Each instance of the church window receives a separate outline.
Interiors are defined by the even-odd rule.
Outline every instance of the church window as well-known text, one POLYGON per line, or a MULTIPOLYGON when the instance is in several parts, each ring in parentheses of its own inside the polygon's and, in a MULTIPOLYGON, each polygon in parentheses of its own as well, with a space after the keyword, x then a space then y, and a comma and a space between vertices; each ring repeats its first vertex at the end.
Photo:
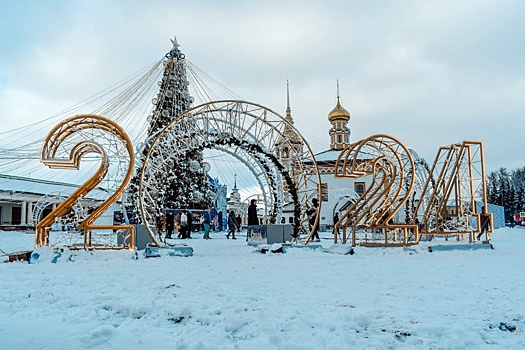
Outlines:
POLYGON ((326 183, 321 183, 321 197, 322 201, 327 202, 328 200, 328 184, 326 183))
POLYGON ((341 143, 342 141, 342 135, 337 135, 337 136, 338 141, 336 142, 341 143))
POLYGON ((284 156, 285 158, 289 158, 289 150, 286 146, 284 149, 284 156))
POLYGON ((356 182, 354 185, 354 189, 357 194, 362 196, 365 191, 365 183, 363 182, 356 182))
POLYGON ((290 224, 293 224, 294 223, 294 219, 291 215, 288 220, 290 224))
POLYGON ((349 142, 348 137, 348 135, 344 135, 344 142, 347 143, 349 142))

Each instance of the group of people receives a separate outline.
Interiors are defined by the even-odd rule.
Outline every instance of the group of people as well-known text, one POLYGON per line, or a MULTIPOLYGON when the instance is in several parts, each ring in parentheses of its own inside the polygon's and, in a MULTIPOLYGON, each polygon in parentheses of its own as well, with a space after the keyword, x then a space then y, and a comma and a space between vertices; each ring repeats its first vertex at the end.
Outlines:
MULTIPOLYGON (((200 223, 203 225, 203 232, 204 230, 203 239, 207 240, 212 239, 210 236, 210 232, 212 228, 212 224, 216 224, 218 216, 214 216, 213 217, 211 207, 203 211, 200 223)), ((232 239, 236 239, 235 234, 235 229, 239 232, 242 224, 242 220, 239 214, 236 216, 234 211, 230 210, 228 217, 228 231, 227 238, 229 239, 232 234, 232 239)), ((181 214, 179 233, 179 238, 191 238, 190 234, 192 229, 188 222, 188 215, 185 210, 181 214), (184 221, 186 225, 183 224, 184 221)), ((166 238, 171 238, 171 234, 173 230, 173 226, 169 231, 169 227, 167 224, 167 233, 166 238)), ((223 226, 219 224, 219 227, 223 226)), ((191 211, 189 214, 191 215, 191 211)), ((191 222, 193 221, 191 218, 191 222)))
MULTIPOLYGON (((235 214, 234 210, 230 210, 228 214, 227 220, 228 232, 226 236, 228 240, 231 234, 232 239, 236 239, 235 232, 239 232, 242 225, 242 220, 240 216, 235 214)), ((319 233, 319 222, 316 222, 318 211, 318 201, 315 197, 312 201, 312 206, 306 212, 309 217, 309 221, 311 228, 315 227, 313 238, 315 241, 320 242, 319 233)), ((259 218, 257 212, 257 199, 252 199, 248 208, 247 217, 248 222, 247 223, 248 226, 256 225, 260 225, 259 218)), ((210 215, 210 209, 207 209, 203 214, 202 223, 204 227, 204 232, 203 239, 212 239, 209 235, 210 231, 210 225, 212 221, 210 215)))
MULTIPOLYGON (((184 239, 191 238, 191 233, 193 229, 193 215, 191 210, 183 210, 179 214, 175 215, 173 211, 168 212, 165 219, 166 234, 166 238, 171 238, 176 226, 178 226, 178 238, 184 239)), ((317 198, 312 198, 312 205, 308 208, 306 212, 310 226, 310 230, 313 230, 312 239, 320 243, 319 232, 319 221, 317 220, 318 210, 318 202, 317 198)), ((236 239, 235 232, 240 232, 242 225, 242 220, 239 214, 236 215, 234 210, 230 210, 227 217, 228 232, 226 236, 228 240, 231 234, 232 239, 236 239)), ((202 217, 200 222, 203 226, 204 233, 203 238, 207 240, 211 239, 210 234, 213 222, 216 226, 217 215, 213 215, 212 210, 209 208, 203 211, 202 217)), ((253 199, 248 209, 247 218, 248 219, 247 226, 259 225, 260 223, 257 213, 257 200, 253 199)), ((480 231, 476 238, 479 240, 483 235, 487 233, 490 222, 490 214, 486 213, 483 206, 480 216, 480 231)), ((336 213, 334 216, 334 224, 340 220, 336 213)), ((335 232, 336 228, 334 226, 334 234, 339 232, 335 232)))
POLYGON ((175 215, 173 211, 169 211, 166 216, 165 222, 166 226, 166 238, 171 239, 176 225, 178 226, 178 238, 182 239, 191 238, 191 233, 193 229, 193 216, 191 210, 184 210, 179 214, 175 215))
MULTIPOLYGON (((178 238, 182 239, 191 238, 191 233, 193 229, 193 214, 191 210, 184 210, 177 214, 172 211, 168 211, 165 220, 166 234, 165 238, 171 239, 175 229, 178 228, 178 238)), ((217 223, 218 215, 214 214, 210 207, 202 212, 202 216, 200 222, 202 224, 204 233, 202 238, 207 240, 211 239, 210 234, 213 223, 217 228, 217 223)), ((312 205, 306 212, 309 219, 310 229, 314 228, 313 239, 318 242, 320 241, 319 234, 319 222, 317 221, 318 209, 318 202, 317 198, 312 198, 312 205)), ((228 232, 226 236, 228 238, 237 239, 234 234, 241 231, 242 221, 240 214, 236 215, 234 210, 229 210, 227 219, 228 232)), ((247 226, 260 225, 259 218, 257 212, 257 199, 252 199, 247 211, 247 226)))
MULTIPOLYGON (((193 214, 191 210, 184 210, 177 214, 172 211, 168 211, 166 215, 165 222, 166 234, 165 238, 172 239, 173 232, 178 228, 178 238, 184 239, 187 238, 192 238, 191 233, 193 229, 193 214)), ((216 210, 209 208, 203 211, 199 223, 202 224, 203 232, 203 239, 207 240, 212 239, 210 236, 211 229, 218 229, 222 231, 221 215, 218 215, 216 210)), ((228 238, 237 239, 234 233, 239 232, 242 226, 242 219, 239 213, 236 215, 234 210, 230 210, 228 213, 227 220, 228 232, 226 236, 228 238)), ((248 225, 258 225, 259 221, 257 214, 256 200, 252 200, 251 204, 248 209, 248 225)))

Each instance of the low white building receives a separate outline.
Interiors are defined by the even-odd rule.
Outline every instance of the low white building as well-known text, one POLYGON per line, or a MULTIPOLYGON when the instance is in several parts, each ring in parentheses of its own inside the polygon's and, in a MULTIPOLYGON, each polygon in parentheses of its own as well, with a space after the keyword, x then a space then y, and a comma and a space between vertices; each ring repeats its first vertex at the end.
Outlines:
MULTIPOLYGON (((59 202, 63 201, 68 196, 78 188, 78 185, 60 182, 36 179, 0 174, 0 227, 7 228, 13 226, 19 226, 23 228, 32 227, 36 225, 34 214, 36 210, 39 210, 39 217, 42 218, 53 210, 59 202)), ((82 206, 86 208, 106 199, 109 192, 101 188, 97 188, 90 192, 88 196, 81 201, 82 206)))

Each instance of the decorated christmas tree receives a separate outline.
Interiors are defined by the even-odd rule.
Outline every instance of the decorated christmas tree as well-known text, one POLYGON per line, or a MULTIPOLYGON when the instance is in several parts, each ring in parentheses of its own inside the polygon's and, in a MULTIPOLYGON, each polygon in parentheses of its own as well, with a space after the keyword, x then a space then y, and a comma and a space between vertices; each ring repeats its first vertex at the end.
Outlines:
POLYGON ((186 154, 185 159, 182 159, 176 167, 170 170, 168 177, 169 183, 166 191, 165 208, 197 208, 201 209, 211 205, 211 190, 203 164, 202 151, 191 151, 186 154))
MULTIPOLYGON (((148 153, 152 143, 159 132, 178 116, 190 108, 194 100, 188 89, 189 81, 187 76, 185 55, 180 51, 176 38, 172 42, 173 48, 165 55, 163 76, 159 83, 159 92, 152 101, 154 107, 151 114, 148 118, 149 123, 147 136, 143 148, 137 156, 138 171, 131 183, 128 193, 128 200, 134 212, 138 212, 138 188, 141 174, 140 169, 148 153)), ((156 210, 158 215, 162 214, 167 208, 202 208, 210 204, 210 197, 206 171, 204 167, 202 151, 190 151, 182 158, 174 160, 168 171, 160 173, 154 175, 158 183, 165 184, 163 188, 159 188, 160 196, 156 210)), ((155 157, 154 153, 149 157, 155 157)))
MULTIPOLYGON (((173 47, 165 56, 163 77, 159 84, 160 86, 159 92, 152 102, 155 107, 149 119, 150 122, 148 130, 148 141, 152 141, 159 132, 175 118, 190 108, 194 100, 189 91, 188 87, 189 83, 186 72, 186 63, 185 56, 180 50, 176 38, 172 41, 173 47)), ((147 141, 143 154, 148 154, 149 146, 147 141)))

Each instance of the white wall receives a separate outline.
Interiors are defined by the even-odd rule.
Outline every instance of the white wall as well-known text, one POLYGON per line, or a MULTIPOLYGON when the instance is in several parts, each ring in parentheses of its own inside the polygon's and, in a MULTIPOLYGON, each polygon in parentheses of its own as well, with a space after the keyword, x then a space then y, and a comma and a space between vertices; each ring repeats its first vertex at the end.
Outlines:
POLYGON ((124 210, 120 207, 120 205, 115 203, 105 212, 96 220, 95 219, 94 225, 113 225, 114 212, 116 211, 120 211, 124 210))
POLYGON ((15 207, 19 207, 22 205, 15 203, 9 203, 3 202, 5 203, 0 203, 1 210, 0 225, 9 225, 11 224, 12 212, 12 208, 15 207))

